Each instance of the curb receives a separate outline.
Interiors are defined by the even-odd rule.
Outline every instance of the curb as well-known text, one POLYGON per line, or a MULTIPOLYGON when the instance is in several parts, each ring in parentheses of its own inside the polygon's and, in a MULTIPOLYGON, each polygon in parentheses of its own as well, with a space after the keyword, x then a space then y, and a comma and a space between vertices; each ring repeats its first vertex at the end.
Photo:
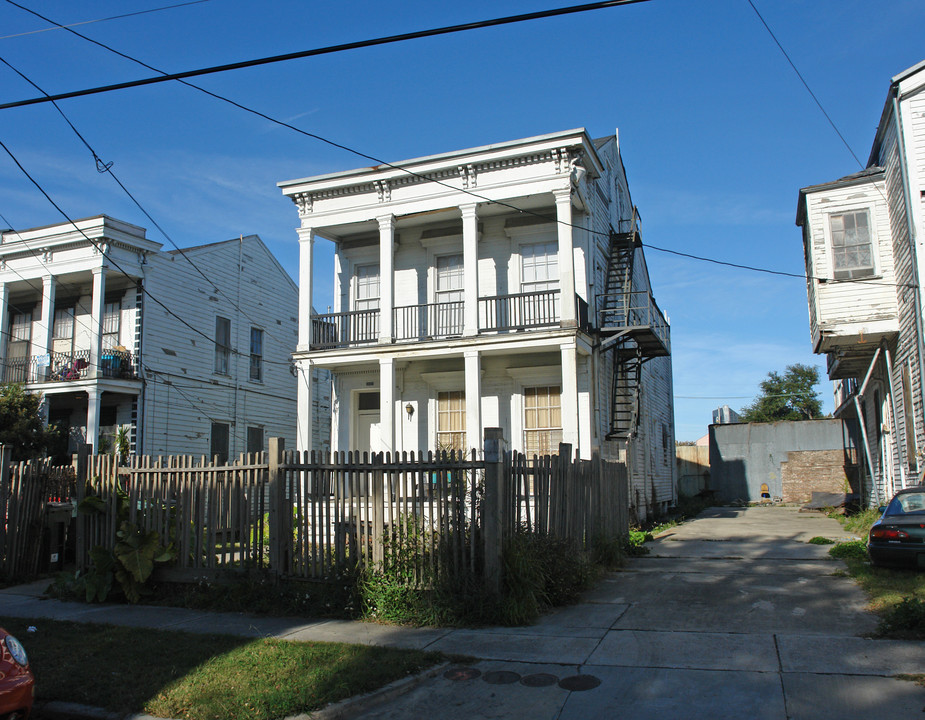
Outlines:
POLYGON ((446 662, 421 672, 415 675, 395 681, 379 689, 366 694, 357 696, 340 701, 313 712, 289 717, 284 720, 338 720, 357 717, 362 713, 411 691, 428 680, 441 674, 454 663, 446 662))
MULTIPOLYGON (((445 662, 415 675, 397 680, 381 688, 362 695, 351 697, 309 713, 290 716, 283 720, 339 720, 355 717, 359 714, 411 691, 424 682, 440 674, 453 663, 445 662)), ((57 720, 172 720, 142 713, 127 713, 111 712, 99 707, 60 701, 50 701, 43 703, 36 703, 32 714, 45 718, 57 720)))

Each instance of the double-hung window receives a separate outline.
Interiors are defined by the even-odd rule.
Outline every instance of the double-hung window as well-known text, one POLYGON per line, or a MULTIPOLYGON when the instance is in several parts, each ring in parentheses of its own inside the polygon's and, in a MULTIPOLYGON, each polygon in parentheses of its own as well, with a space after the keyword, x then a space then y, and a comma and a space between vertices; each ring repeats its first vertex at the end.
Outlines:
POLYGON ((29 357, 31 340, 32 318, 32 312, 13 312, 10 317, 9 332, 7 348, 6 369, 1 378, 6 382, 26 382, 28 378, 29 357))
POLYGON ((464 267, 462 254, 456 254, 436 257, 435 309, 436 319, 434 335, 458 335, 462 333, 463 327, 464 303, 464 267))
POLYGON ((108 350, 120 345, 119 339, 121 314, 121 300, 116 300, 118 301, 105 303, 104 308, 102 322, 102 346, 104 350, 108 350))
POLYGON ((463 453, 466 449, 466 401, 464 391, 446 391, 437 393, 437 451, 441 451, 463 453))
POLYGON ((529 457, 536 455, 542 456, 556 453, 562 438, 561 405, 561 386, 526 387, 523 392, 524 410, 524 452, 529 457))
POLYGON ((262 373, 263 367, 263 346, 264 330, 257 328, 251 328, 250 343, 250 360, 249 379, 255 381, 262 381, 263 377, 262 373))
POLYGON ((54 312, 52 337, 53 339, 53 352, 70 355, 73 351, 74 328, 75 308, 72 306, 56 308, 54 312))
POLYGON ((555 291, 559 290, 558 263, 558 242, 547 242, 526 244, 521 247, 521 289, 524 294, 523 313, 521 324, 528 327, 549 324, 557 321, 559 316, 559 294, 555 291))
POLYGON ((354 276, 354 328, 351 334, 351 339, 358 341, 371 341, 378 338, 378 327, 380 292, 379 264, 356 265, 354 276))
POLYGON ((215 329, 215 348, 214 371, 219 374, 228 375, 230 368, 231 344, 231 320, 220 316, 216 316, 215 329))
POLYGON ((867 210, 861 210, 850 212, 830 215, 829 220, 832 245, 834 279, 852 279, 871 276, 875 274, 874 256, 869 214, 867 210))

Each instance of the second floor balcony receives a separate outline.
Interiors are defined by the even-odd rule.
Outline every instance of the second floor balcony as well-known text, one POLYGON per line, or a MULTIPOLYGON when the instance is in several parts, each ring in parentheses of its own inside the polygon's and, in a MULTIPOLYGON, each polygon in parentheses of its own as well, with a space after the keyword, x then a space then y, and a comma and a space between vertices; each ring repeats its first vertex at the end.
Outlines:
MULTIPOLYGON (((510 294, 478 298, 478 335, 497 334, 519 331, 557 328, 561 318, 560 290, 546 290, 537 292, 510 294)), ((395 342, 419 342, 462 337, 465 329, 465 301, 447 302, 401 306, 393 308, 393 334, 395 342)), ((356 347, 379 343, 381 310, 373 309, 314 315, 312 319, 311 350, 326 350, 356 347)), ((588 329, 588 304, 582 298, 575 296, 576 312, 579 328, 588 329)))
POLYGON ((100 365, 96 373, 90 364, 90 350, 78 350, 66 353, 54 353, 16 358, 6 358, 0 367, 0 380, 4 383, 34 384, 39 383, 65 383, 98 378, 109 378, 133 380, 137 378, 132 354, 128 351, 111 349, 103 351, 100 358, 100 365))

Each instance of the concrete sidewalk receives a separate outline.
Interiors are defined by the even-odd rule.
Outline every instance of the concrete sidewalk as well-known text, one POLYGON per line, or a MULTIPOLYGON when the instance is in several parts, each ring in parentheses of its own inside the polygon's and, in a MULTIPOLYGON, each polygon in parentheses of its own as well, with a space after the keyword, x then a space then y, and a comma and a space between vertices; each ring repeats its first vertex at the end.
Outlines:
POLYGON ((823 516, 798 513, 795 508, 716 508, 650 542, 650 555, 634 559, 625 571, 609 575, 580 603, 546 616, 531 627, 470 629, 405 628, 350 621, 282 619, 147 606, 87 605, 41 598, 46 583, 0 590, 0 615, 28 618, 39 628, 42 618, 303 641, 332 641, 434 650, 481 658, 474 667, 421 679, 361 704, 345 705, 332 714, 342 717, 406 718, 438 714, 442 718, 572 718, 658 715, 667 718, 861 719, 876 713, 895 718, 922 717, 925 688, 892 676, 925 672, 925 648, 922 643, 878 640, 859 637, 875 628, 875 618, 864 610, 867 599, 851 579, 832 575, 841 564, 828 558, 827 547, 806 544, 815 534, 841 540, 849 537, 837 522, 823 516))

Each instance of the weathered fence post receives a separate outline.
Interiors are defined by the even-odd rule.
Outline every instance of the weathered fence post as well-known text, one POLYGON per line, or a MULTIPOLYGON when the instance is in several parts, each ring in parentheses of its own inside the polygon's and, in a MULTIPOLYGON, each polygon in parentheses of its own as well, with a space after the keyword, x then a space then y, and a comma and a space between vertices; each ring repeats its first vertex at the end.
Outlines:
POLYGON ((502 530, 503 518, 504 486, 503 451, 502 447, 503 437, 502 428, 485 428, 484 433, 485 473, 485 488, 482 503, 482 533, 484 541, 484 579, 489 590, 497 593, 501 592, 503 535, 502 530))
POLYGON ((7 445, 0 445, 0 562, 4 563, 2 569, 5 574, 9 574, 9 559, 7 555, 7 531, 11 473, 10 464, 12 460, 12 447, 7 445))
MULTIPOLYGON (((75 464, 77 493, 76 498, 78 507, 86 496, 89 477, 89 457, 93 447, 85 442, 78 445, 75 464)), ((85 514, 78 512, 76 519, 75 559, 78 570, 85 570, 88 566, 89 549, 87 540, 88 524, 89 520, 85 514)))
POLYGON ((270 500, 268 512, 268 524, 270 560, 270 566, 277 581, 284 574, 289 556, 289 548, 286 544, 291 544, 291 533, 288 528, 291 521, 291 512, 288 516, 284 513, 285 491, 283 484, 283 475, 280 469, 285 442, 283 438, 273 437, 268 439, 269 460, 268 479, 270 500))

